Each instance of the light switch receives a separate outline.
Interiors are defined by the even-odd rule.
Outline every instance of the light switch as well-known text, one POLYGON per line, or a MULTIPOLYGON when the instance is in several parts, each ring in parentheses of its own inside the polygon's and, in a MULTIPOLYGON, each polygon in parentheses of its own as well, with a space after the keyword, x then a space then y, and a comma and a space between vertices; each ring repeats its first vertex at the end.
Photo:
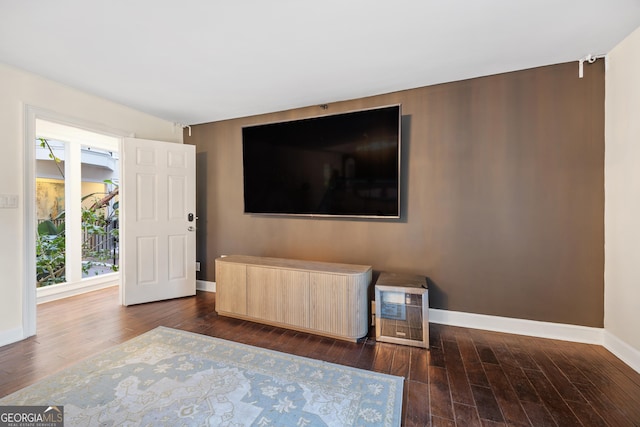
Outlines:
POLYGON ((18 206, 18 195, 9 195, 3 194, 1 195, 0 196, 0 208, 17 208, 18 206))

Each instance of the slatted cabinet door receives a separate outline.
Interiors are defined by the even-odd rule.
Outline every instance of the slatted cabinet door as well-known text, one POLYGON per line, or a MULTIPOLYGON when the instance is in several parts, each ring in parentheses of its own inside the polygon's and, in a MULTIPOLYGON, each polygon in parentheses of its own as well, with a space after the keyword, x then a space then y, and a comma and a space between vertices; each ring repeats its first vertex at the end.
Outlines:
POLYGON ((247 315, 247 266, 244 264, 221 262, 216 261, 216 274, 217 278, 216 293, 216 311, 220 312, 235 313, 243 315, 247 315))
POLYGON ((247 315, 257 318, 288 325, 293 325, 306 328, 309 324, 309 312, 308 308, 309 292, 309 273, 304 271, 252 266, 247 266, 247 315))
POLYGON ((273 322, 277 320, 277 301, 276 284, 278 277, 278 269, 260 267, 247 265, 247 315, 254 318, 258 318, 273 322))
POLYGON ((279 278, 277 282, 277 293, 278 309, 277 321, 289 325, 302 326, 300 327, 309 328, 309 272, 296 270, 279 270, 279 278))
POLYGON ((371 279, 371 272, 367 275, 342 275, 326 273, 310 272, 310 299, 311 309, 309 328, 316 330, 322 330, 338 336, 353 336, 358 337, 366 335, 368 329, 367 302, 367 285, 371 279))

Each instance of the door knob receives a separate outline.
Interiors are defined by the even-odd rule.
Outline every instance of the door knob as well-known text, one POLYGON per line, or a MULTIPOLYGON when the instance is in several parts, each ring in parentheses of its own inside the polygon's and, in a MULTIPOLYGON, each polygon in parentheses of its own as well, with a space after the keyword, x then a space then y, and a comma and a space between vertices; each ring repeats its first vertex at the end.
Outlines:
POLYGON ((195 227, 191 226, 189 226, 188 229, 188 231, 195 231, 195 227))

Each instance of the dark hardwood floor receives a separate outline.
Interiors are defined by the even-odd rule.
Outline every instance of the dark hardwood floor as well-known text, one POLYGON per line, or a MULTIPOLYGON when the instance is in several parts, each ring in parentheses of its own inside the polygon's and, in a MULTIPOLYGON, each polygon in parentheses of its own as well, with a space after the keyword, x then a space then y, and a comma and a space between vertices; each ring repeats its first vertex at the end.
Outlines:
POLYGON ((403 412, 403 426, 640 426, 640 375, 602 347, 432 324, 430 328, 431 350, 376 342, 372 337, 353 343, 217 316, 214 310, 215 293, 198 292, 196 297, 125 307, 118 305, 118 288, 111 288, 38 306, 38 336, 0 348, 0 398, 76 362, 161 325, 346 365, 405 377, 403 412))

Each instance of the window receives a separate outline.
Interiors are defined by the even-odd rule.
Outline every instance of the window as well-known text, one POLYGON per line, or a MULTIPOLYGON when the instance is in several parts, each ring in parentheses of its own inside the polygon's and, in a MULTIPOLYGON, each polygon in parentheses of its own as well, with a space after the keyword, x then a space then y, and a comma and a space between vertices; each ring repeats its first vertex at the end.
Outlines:
POLYGON ((119 259, 118 242, 119 174, 118 139, 96 134, 41 120, 36 120, 36 196, 37 237, 36 246, 36 286, 40 288, 54 285, 79 283, 86 279, 112 273, 118 270, 119 259))

